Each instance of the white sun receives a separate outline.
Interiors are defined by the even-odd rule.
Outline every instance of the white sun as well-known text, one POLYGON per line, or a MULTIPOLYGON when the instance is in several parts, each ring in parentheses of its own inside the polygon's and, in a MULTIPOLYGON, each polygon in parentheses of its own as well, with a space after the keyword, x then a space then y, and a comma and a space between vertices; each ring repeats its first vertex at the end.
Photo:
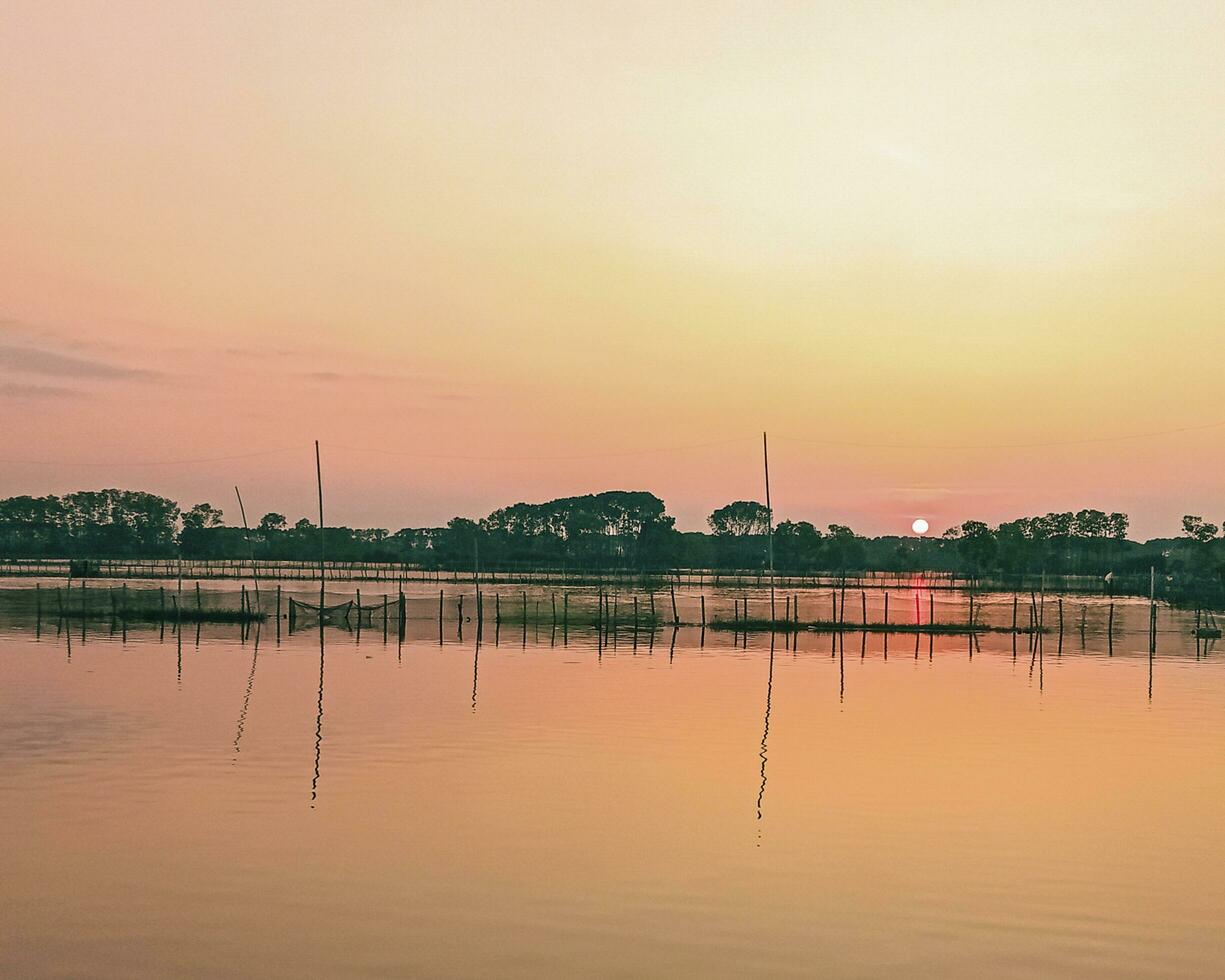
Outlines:
POLYGON ((916 518, 912 524, 912 530, 919 535, 925 535, 928 531, 930 526, 928 521, 923 518, 916 518))

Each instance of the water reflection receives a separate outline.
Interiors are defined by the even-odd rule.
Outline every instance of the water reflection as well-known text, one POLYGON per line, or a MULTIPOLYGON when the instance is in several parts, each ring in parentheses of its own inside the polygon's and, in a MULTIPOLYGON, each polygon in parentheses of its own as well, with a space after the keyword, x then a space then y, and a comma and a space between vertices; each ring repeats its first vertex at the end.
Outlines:
MULTIPOLYGON (((845 682, 844 649, 840 641, 838 658, 839 664, 839 700, 840 704, 844 702, 845 682)), ((866 642, 866 631, 863 635, 866 642)))
POLYGON ((436 625, 427 615, 402 655, 414 669, 396 672, 390 636, 367 628, 359 656, 353 635, 302 631, 270 658, 258 625, 244 650, 238 628, 205 626, 192 680, 178 695, 164 689, 165 669, 191 638, 171 624, 175 650, 157 644, 161 630, 132 628, 126 653, 98 629, 83 652, 75 628, 0 635, 5 722, 0 749, 21 752, 21 765, 0 767, 3 799, 15 801, 0 833, 6 856, 7 927, 23 940, 0 949, 4 975, 185 975, 211 972, 195 938, 223 930, 249 973, 498 976, 511 955, 524 975, 578 975, 599 960, 627 975, 859 975, 1214 976, 1225 953, 1225 860, 1211 835, 1225 808, 1220 781, 1203 761, 1225 734, 1225 669, 1209 645, 1164 633, 1151 657, 1138 633, 1118 632, 1112 662, 1103 635, 1058 661, 1037 723, 1037 695, 1044 683, 1044 642, 1035 644, 1033 690, 1009 662, 1010 637, 985 635, 971 666, 958 639, 941 640, 940 671, 867 656, 861 630, 861 673, 836 637, 830 662, 818 637, 811 656, 777 659, 776 644, 712 631, 670 630, 667 672, 627 657, 595 667, 598 633, 575 629, 576 657, 550 656, 547 642, 520 657, 511 637, 495 658, 496 691, 473 726, 465 693, 479 694, 479 651, 446 638, 445 656, 428 654, 436 625), (326 696, 330 752, 328 806, 308 815, 302 790, 314 653, 319 653, 311 805, 322 803, 321 759, 326 696), (856 704, 837 711, 786 710, 791 691, 833 690, 835 668, 842 704, 849 674, 857 680, 856 704), (773 671, 780 673, 782 726, 772 724, 773 671), (771 779, 771 847, 764 847, 765 795, 771 779), (1014 745, 1025 744, 1025 766, 1000 766, 1014 745), (1156 656, 1163 657, 1163 700, 1155 701, 1156 656), (1102 823, 1102 799, 1127 801, 1102 823), (263 924, 257 933, 231 927, 247 917, 263 924), (80 926, 66 951, 62 922, 80 926), (757 773, 747 770, 749 744, 758 748, 757 773), (899 965, 899 945, 923 952, 899 965), (424 785, 437 789, 428 808, 420 804, 424 785), (683 778, 659 778, 670 764, 683 778), (82 970, 85 953, 102 965, 82 970))
POLYGON ((479 666, 479 658, 481 643, 479 632, 474 646, 473 669, 473 678, 471 698, 471 710, 475 714, 477 706, 479 666))
MULTIPOLYGON (((767 781, 767 753, 772 697, 773 672, 774 668, 774 635, 772 632, 769 653, 763 731, 759 754, 761 762, 760 769, 760 784, 756 804, 756 813, 758 822, 763 819, 763 811, 764 799, 767 781)), ((760 847, 761 831, 759 826, 757 843, 760 847)))
POLYGON ((240 745, 253 688, 259 653, 260 630, 257 624, 255 634, 252 660, 242 704, 238 718, 234 743, 235 756, 240 752, 240 745))
POLYGON ((320 776, 324 701, 325 641, 325 629, 322 616, 318 627, 319 641, 319 671, 314 748, 314 761, 310 797, 312 810, 315 804, 320 776))
MULTIPOLYGON (((1147 660, 1144 683, 1145 697, 1150 704, 1155 700, 1155 671, 1159 645, 1164 650, 1171 630, 1149 632, 1147 649, 1135 641, 1134 619, 1135 607, 1127 607, 1120 603, 1120 608, 1132 612, 1113 615, 1106 630, 1101 629, 1107 610, 1103 607, 1095 622, 1095 643, 1088 645, 1087 614, 1085 604, 1081 607, 1078 627, 1074 607, 1066 620, 1061 616, 1058 622, 1081 633, 1082 647, 1090 656, 1115 657, 1117 645, 1124 661, 1136 665, 1137 654, 1144 652, 1147 660)), ((255 647, 244 661, 245 686, 232 738, 233 753, 236 758, 251 736, 246 735, 262 643, 262 627, 258 624, 202 629, 202 624, 195 623, 196 645, 218 642, 220 633, 241 644, 252 638, 255 647)), ((175 645, 176 684, 182 689, 184 630, 178 616, 177 595, 166 595, 167 617, 143 630, 134 625, 132 633, 123 633, 126 642, 139 641, 142 636, 164 642, 168 620, 175 645)), ((310 798, 312 805, 319 799, 320 790, 326 668, 326 633, 321 624, 319 630, 319 675, 317 684, 314 747, 310 798)), ((1041 627, 1044 617, 1044 605, 1032 596, 1028 615, 1038 628, 1025 635, 1031 656, 1027 677, 1038 693, 1045 693, 1045 634, 1041 627)), ((576 627, 575 643, 590 644, 600 662, 606 643, 616 650, 620 599, 613 593, 604 600, 610 608, 600 627, 588 630, 576 627)), ((766 694, 760 748, 760 780, 757 804, 758 819, 763 819, 774 662, 777 655, 777 636, 771 636, 768 657, 766 694)), ((479 703, 479 659, 483 642, 482 603, 478 603, 477 621, 474 632, 470 710, 475 713, 479 703)), ((846 631, 835 630, 830 633, 831 657, 837 657, 839 705, 845 705, 847 670, 845 651, 846 631)), ((685 640, 681 640, 682 628, 673 626, 668 638, 668 663, 674 663, 678 648, 688 641, 690 649, 705 650, 707 641, 706 630, 699 630, 695 624, 685 640)), ((61 613, 56 622, 56 634, 64 637, 66 660, 73 661, 81 637, 88 637, 87 616, 82 616, 82 634, 75 637, 70 616, 61 613)), ((651 654, 657 634, 653 618, 649 625, 638 617, 632 636, 634 652, 642 643, 651 654), (639 635, 642 629, 648 630, 645 638, 639 635)), ((1013 661, 1017 658, 1017 635, 996 637, 988 646, 988 666, 994 657, 1007 657, 1010 648, 1013 661)), ((1181 649, 1196 661, 1203 661, 1215 649, 1214 640, 1191 633, 1195 645, 1187 644, 1181 649)), ((713 633, 716 650, 730 645, 749 649, 747 632, 741 629, 732 634, 713 633)), ((364 638, 367 645, 372 641, 389 650, 391 632, 385 615, 383 631, 368 629, 364 638)), ((967 633, 967 659, 976 662, 975 654, 983 652, 983 641, 992 634, 967 633)), ((804 633, 784 633, 785 646, 796 658, 804 633)), ((1051 633, 1058 660, 1063 662, 1064 635, 1055 627, 1054 616, 1051 633)), ((36 640, 46 642, 52 632, 49 628, 44 632, 36 619, 27 627, 36 640)), ((396 661, 403 662, 405 637, 401 628, 396 635, 396 661)), ((65 609, 62 593, 57 591, 56 604, 47 603, 47 613, 65 609)), ((926 633, 929 663, 934 662, 935 634, 926 633)), ((960 652, 960 646, 954 640, 942 641, 942 653, 960 652)), ((860 661, 866 661, 867 632, 860 629, 860 661)), ((882 635, 882 655, 887 662, 891 637, 887 632, 882 635)), ((526 649, 528 638, 526 621, 519 630, 520 648, 526 649)), ((1061 662, 1051 677, 1054 684, 1066 678, 1061 662)), ((914 660, 919 660, 922 641, 920 634, 915 633, 914 660)), ((427 619, 420 632, 428 642, 433 623, 427 619)), ((106 630, 94 630, 102 649, 106 647, 106 630)), ((121 635, 117 625, 125 618, 118 616, 113 619, 116 643, 121 635)), ((1140 688, 1139 675, 1132 675, 1135 682, 1131 689, 1138 697, 1140 688)), ((495 617, 495 648, 500 640, 500 623, 495 617)), ((77 614, 77 597, 71 596, 72 616, 77 614)), ((517 605, 522 609, 531 611, 525 597, 517 605)), ((857 691, 857 703, 862 700, 862 686, 857 691)), ((94 600, 109 598, 94 592, 94 600)), ((360 641, 355 635, 349 638, 354 645, 360 641)), ((559 618, 564 625, 568 620, 568 615, 559 618)), ((446 645, 455 642, 444 636, 446 645)), ((1068 647, 1070 653, 1076 649, 1074 644, 1068 647)), ((555 629, 550 639, 555 643, 555 629)), ((494 708, 487 705, 486 713, 494 708)), ((513 645, 513 632, 509 642, 513 645)))

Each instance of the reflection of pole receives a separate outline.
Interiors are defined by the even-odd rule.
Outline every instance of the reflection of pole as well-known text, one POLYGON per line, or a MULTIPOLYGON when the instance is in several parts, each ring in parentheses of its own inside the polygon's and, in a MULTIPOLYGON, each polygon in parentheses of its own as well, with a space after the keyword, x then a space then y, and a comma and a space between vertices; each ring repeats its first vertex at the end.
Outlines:
POLYGON ((479 660, 479 655, 481 643, 480 631, 478 626, 477 637, 475 642, 474 659, 473 686, 471 704, 473 713, 476 713, 478 690, 479 660))
POLYGON ((1150 646, 1148 661, 1148 689, 1147 693, 1148 699, 1151 702, 1153 694, 1153 679, 1154 651, 1150 646))
POLYGON ((757 818, 759 822, 763 817, 763 806, 767 777, 766 772, 768 735, 771 709, 773 673, 774 663, 774 642, 772 633, 769 659, 763 733, 759 754, 761 761, 760 774, 761 778, 757 800, 757 818))
POLYGON ((765 481, 766 507, 767 512, 768 530, 767 534, 771 605, 771 621, 772 629, 775 618, 775 584, 772 512, 769 479, 767 434, 763 431, 763 457, 765 481))
POLYGON ((325 646, 325 637, 323 623, 321 616, 319 630, 320 654, 320 667, 318 687, 316 725, 315 729, 315 745, 313 774, 311 784, 311 793, 312 809, 317 796, 317 788, 320 776, 324 682, 325 646))
POLYGON ((243 701, 236 728, 236 736, 234 742, 235 756, 240 752, 240 743, 245 727, 245 721, 253 688, 253 684, 257 666, 260 631, 257 625, 256 630, 253 657, 243 701))

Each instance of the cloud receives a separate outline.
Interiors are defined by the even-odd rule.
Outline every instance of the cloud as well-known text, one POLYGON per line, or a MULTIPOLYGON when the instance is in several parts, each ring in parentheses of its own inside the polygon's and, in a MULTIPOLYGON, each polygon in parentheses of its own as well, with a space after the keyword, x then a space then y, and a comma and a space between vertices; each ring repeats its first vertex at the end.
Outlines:
POLYGON ((0 345, 0 367, 25 373, 67 378, 112 380, 117 379, 152 379, 159 376, 158 372, 146 369, 125 367, 102 361, 77 357, 31 347, 0 345))
POLYGON ((357 381, 374 382, 410 382, 418 380, 404 376, 366 372, 355 372, 347 373, 336 371, 321 371, 302 372, 301 377, 323 383, 333 383, 357 381))
POLYGON ((24 384, 15 382, 0 381, 0 398, 39 399, 73 399, 82 397, 83 393, 79 391, 67 388, 52 386, 24 384))
POLYGON ((464 391, 440 390, 446 385, 442 380, 416 375, 400 375, 369 372, 346 372, 321 370, 299 373, 299 377, 322 384, 360 383, 365 384, 395 384, 403 386, 405 393, 418 395, 429 401, 469 402, 477 400, 475 395, 464 391))

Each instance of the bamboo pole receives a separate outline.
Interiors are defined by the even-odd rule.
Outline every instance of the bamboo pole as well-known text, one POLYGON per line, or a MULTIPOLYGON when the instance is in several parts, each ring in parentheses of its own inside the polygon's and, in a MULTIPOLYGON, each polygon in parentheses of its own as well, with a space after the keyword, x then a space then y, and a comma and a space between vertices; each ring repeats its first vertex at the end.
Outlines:
MULTIPOLYGON (((768 526, 767 535, 770 584, 770 602, 771 624, 776 620, 775 597, 775 576, 773 530, 773 519, 770 490, 768 458, 768 443, 767 434, 763 430, 763 457, 765 480, 766 505, 768 526)), ((674 613, 674 623, 677 621, 674 613)))
POLYGON ((1045 572, 1041 574, 1040 587, 1040 599, 1037 620, 1038 629, 1040 634, 1044 632, 1045 620, 1045 572))
POLYGON ((315 439, 315 446, 319 519, 319 542, 320 596, 320 628, 322 637, 323 621, 323 608, 325 604, 325 545, 323 497, 321 471, 321 462, 319 442, 315 439))
POLYGON ((244 537, 247 545, 250 560, 252 577, 257 609, 261 606, 260 599, 257 570, 255 560, 253 544, 250 537, 249 528, 242 499, 237 485, 234 486, 235 491, 239 506, 244 530, 244 537))
POLYGON ((477 631, 478 639, 482 637, 483 627, 483 602, 480 588, 479 571, 479 537, 474 535, 474 555, 473 576, 477 622, 477 631))

